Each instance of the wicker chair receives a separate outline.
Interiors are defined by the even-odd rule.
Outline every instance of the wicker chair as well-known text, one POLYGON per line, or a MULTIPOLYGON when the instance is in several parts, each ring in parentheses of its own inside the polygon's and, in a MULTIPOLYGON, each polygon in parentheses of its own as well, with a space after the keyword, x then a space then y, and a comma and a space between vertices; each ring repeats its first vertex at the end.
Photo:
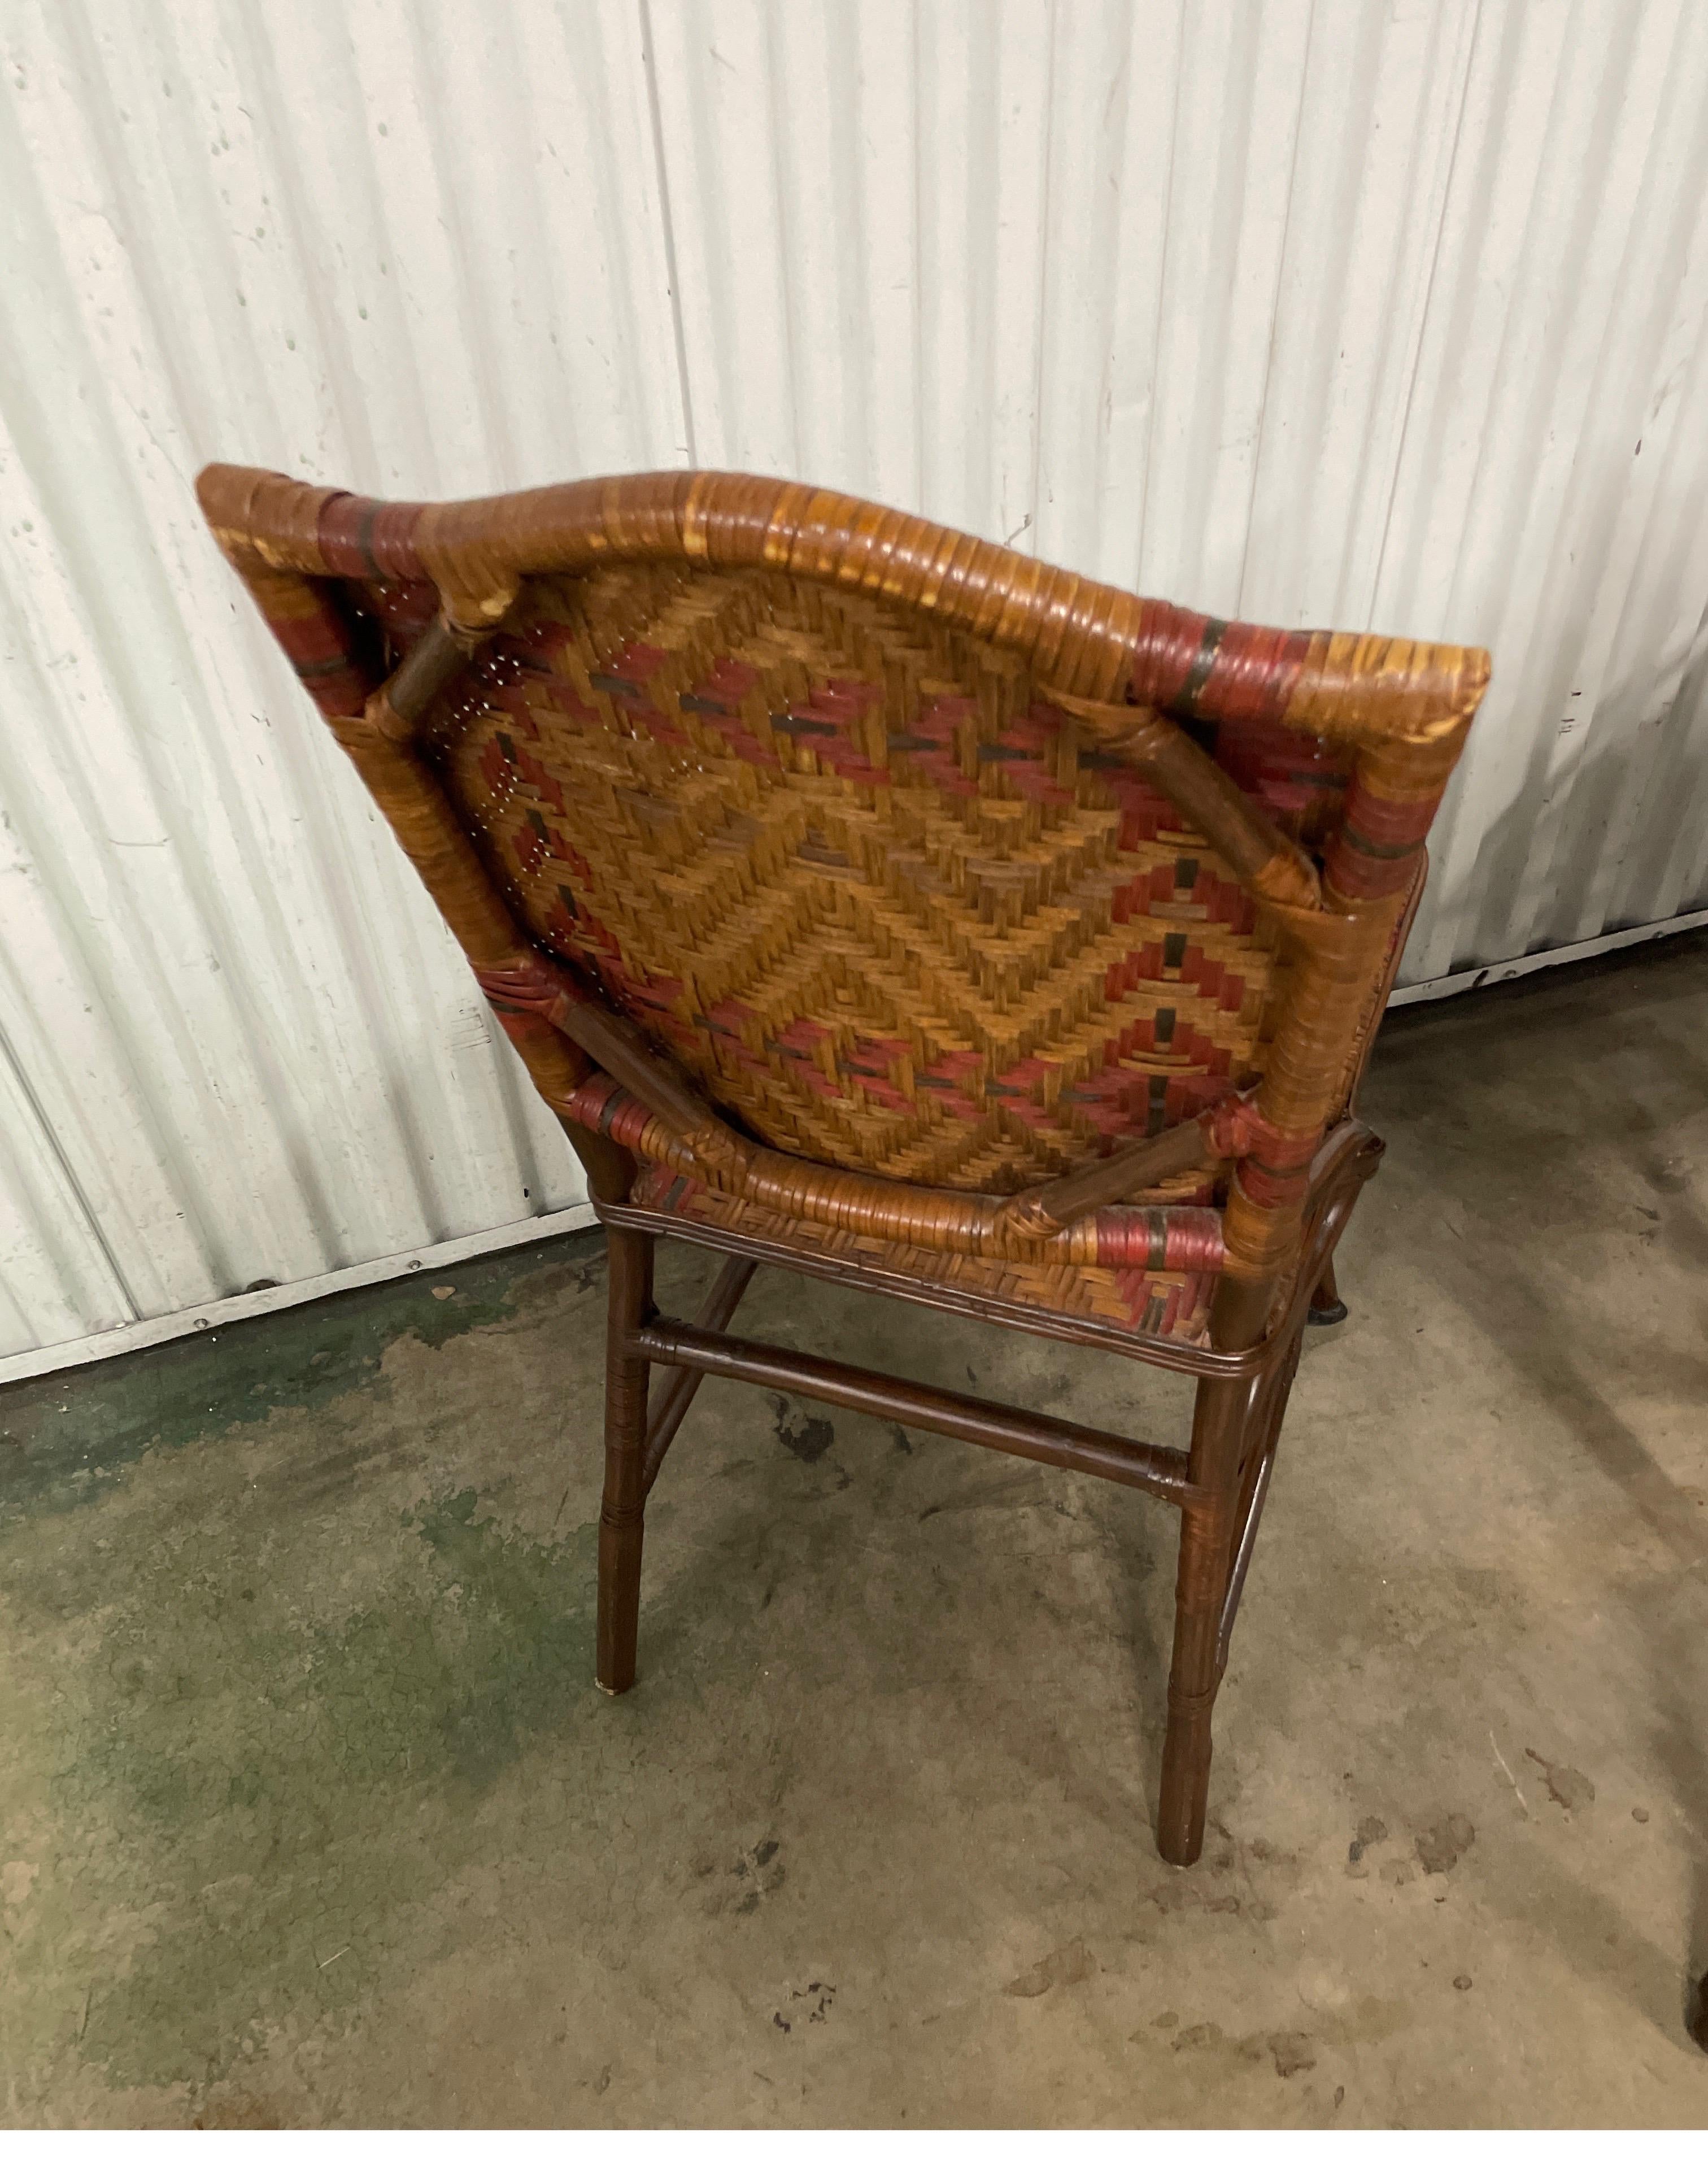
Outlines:
POLYGON ((455 505, 388 504, 222 465, 198 481, 207 521, 413 862, 588 1176, 611 1263, 597 1679, 614 1694, 634 1680, 644 1505, 672 1438, 708 1371, 1140 1487, 1177 1505, 1182 1526, 1158 1840, 1179 1864, 1200 1852, 1215 1699, 1309 1311, 1335 1311, 1332 1251, 1383 1146, 1351 1107, 1424 871, 1424 840, 1488 677, 1483 652, 1359 636, 1270 631, 1180 611, 853 498, 736 475, 630 476, 455 505), (726 1333, 738 1298, 760 1262, 1126 1356, 1198 1380, 1189 1449, 1150 1445, 726 1333), (658 1235, 707 1245, 727 1259, 697 1326, 658 1315, 651 1281, 658 1235))

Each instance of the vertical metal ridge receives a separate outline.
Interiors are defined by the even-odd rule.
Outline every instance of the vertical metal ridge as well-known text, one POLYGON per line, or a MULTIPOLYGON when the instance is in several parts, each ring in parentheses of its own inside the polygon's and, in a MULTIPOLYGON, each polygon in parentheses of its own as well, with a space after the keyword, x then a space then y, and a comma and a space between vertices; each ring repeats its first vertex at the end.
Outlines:
POLYGON ((671 303, 670 319, 682 411, 686 463, 690 469, 700 467, 694 422, 691 381, 688 364, 668 165, 664 154, 664 132, 659 102, 650 0, 637 0, 653 161, 658 194, 660 227, 671 303))
POLYGON ((139 1318, 144 1315, 143 1306, 131 1286, 124 1265, 105 1232, 74 1160, 68 1157, 53 1118, 19 1061, 4 1023, 0 1021, 0 1063, 14 1095, 28 1112, 56 1177, 80 1216, 80 1230, 113 1281, 129 1316, 139 1318))
POLYGON ((1040 161, 1039 224, 1044 244, 1038 252, 1032 406, 1035 422, 1025 522, 1032 533, 1032 549, 1036 552, 1043 529, 1044 421, 1047 402, 1048 329, 1050 306, 1050 251, 1052 167, 1057 142, 1055 101, 1058 15, 1056 0, 1046 0, 1043 101, 1043 141, 1040 161))

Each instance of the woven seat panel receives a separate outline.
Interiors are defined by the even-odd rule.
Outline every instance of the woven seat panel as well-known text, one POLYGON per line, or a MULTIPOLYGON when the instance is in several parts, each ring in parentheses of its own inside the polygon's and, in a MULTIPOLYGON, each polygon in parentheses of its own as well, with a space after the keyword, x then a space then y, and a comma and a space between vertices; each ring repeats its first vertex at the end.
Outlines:
MULTIPOLYGON (((1094 745, 1038 695, 1013 657, 871 599, 792 579, 623 566, 528 586, 501 638, 432 721, 427 748, 521 919, 539 941, 593 975, 607 996, 672 1052, 706 1094, 774 1148, 893 1179, 1005 1193, 1183 1119, 1260 1074, 1281 977, 1274 936, 1220 860, 1137 772, 1094 745)), ((1343 781, 1296 736, 1222 732, 1205 743, 1290 831, 1309 840, 1328 821, 1343 781)), ((1150 1195, 1207 1201, 1218 1177, 1206 1168, 1150 1195)), ((367 601, 403 636, 415 601, 397 588, 367 601)))
POLYGON ((1208 1318, 1216 1283, 1215 1273, 1014 1263, 995 1259, 947 1255, 846 1233, 717 1192, 660 1167, 643 1167, 631 1201, 639 1208, 691 1219, 736 1240, 783 1245, 821 1256, 834 1264, 856 1263, 967 1295, 1202 1347, 1209 1346, 1208 1318))

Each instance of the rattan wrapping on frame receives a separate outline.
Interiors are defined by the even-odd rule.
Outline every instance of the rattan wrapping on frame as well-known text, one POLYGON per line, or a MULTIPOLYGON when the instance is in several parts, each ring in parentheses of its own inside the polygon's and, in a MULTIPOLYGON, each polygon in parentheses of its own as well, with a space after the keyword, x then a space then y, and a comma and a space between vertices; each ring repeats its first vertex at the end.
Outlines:
MULTIPOLYGON (((1429 823, 1487 674, 1483 655, 1388 639, 1242 628, 1138 599, 884 510, 765 480, 702 475, 618 479, 438 509, 366 501, 253 472, 210 471, 201 485, 210 519, 444 909, 548 1101, 577 1132, 589 1124, 571 1013, 602 1006, 644 1033, 616 1070, 653 1118, 653 1158, 707 1206, 749 1199, 747 1142, 769 1206, 865 1247, 959 1250, 1063 1294, 1060 1266, 1199 1278, 1216 1259, 1254 1290, 1278 1278, 1297 1245, 1311 1156, 1350 1093, 1429 823), (1058 1250, 1015 1246, 1054 1232, 1050 1190, 1198 1117, 1203 1139, 1164 1172, 1078 1202, 1058 1250), (1143 1233, 1105 1208, 1122 1202, 1198 1207, 1218 1219, 1215 1251, 1147 1267, 1143 1233)), ((1189 1339, 1205 1324, 1198 1289, 1162 1312, 1189 1339)))
POLYGON ((1006 1303, 1116 1333, 1138 1333, 1197 1347, 1205 1346, 1216 1277, 1215 1269, 1174 1269, 1138 1262, 1127 1265, 1028 1262, 950 1252, 843 1232, 818 1222, 794 1219, 741 1198, 728 1195, 656 1165, 644 1168, 631 1200, 638 1207, 692 1220, 725 1240, 730 1248, 774 1242, 790 1247, 794 1262, 839 1260, 979 1300, 1006 1303))

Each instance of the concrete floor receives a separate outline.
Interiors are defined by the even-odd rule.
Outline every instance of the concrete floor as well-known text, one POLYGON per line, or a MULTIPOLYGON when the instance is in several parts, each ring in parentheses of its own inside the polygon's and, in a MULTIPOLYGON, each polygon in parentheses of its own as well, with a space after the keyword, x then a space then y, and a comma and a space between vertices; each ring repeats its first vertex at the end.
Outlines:
MULTIPOLYGON (((0 1395, 5 1797, 0 1815, 0 2058, 12 2123, 1708 2124, 1708 2058, 1683 2032, 1687 1976, 1708 1966, 1708 945, 1699 938, 1390 1020, 1365 1103, 1394 1147, 1342 1253, 1350 1322, 1310 1338, 1220 1710, 1209 1850, 1190 1874, 1162 1864, 1152 1841, 1174 1517, 1138 1495, 840 1414, 808 1416, 733 1385, 708 1387, 665 1468, 650 1521, 640 1686, 614 1704, 590 1677, 603 1263, 587 1236, 267 1319, 0 1395)), ((1156 1374, 761 1273, 741 1327, 1156 1437, 1183 1428, 1182 1389, 1156 1374)), ((666 1304, 691 1309, 713 1261, 672 1251, 661 1267, 666 1304)))

